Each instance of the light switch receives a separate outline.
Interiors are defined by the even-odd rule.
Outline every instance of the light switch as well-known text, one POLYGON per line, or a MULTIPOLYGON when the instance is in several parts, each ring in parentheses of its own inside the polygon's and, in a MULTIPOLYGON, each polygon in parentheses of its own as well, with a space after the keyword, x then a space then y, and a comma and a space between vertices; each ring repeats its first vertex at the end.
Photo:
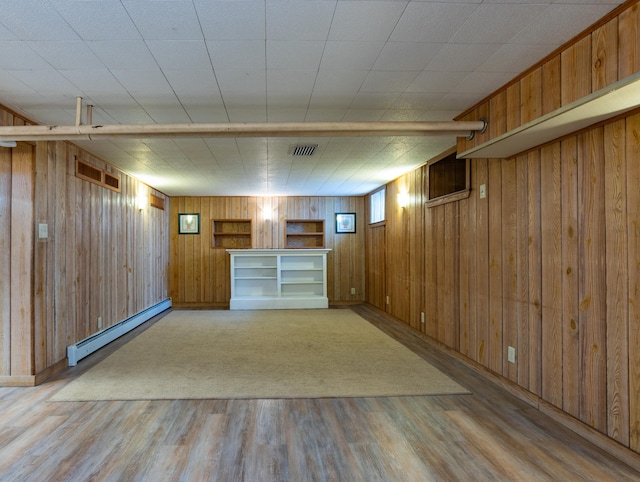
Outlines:
POLYGON ((38 238, 41 239, 48 239, 48 224, 44 223, 40 223, 38 226, 38 238))
POLYGON ((481 184, 479 187, 480 198, 486 198, 487 193, 486 188, 486 184, 481 184))

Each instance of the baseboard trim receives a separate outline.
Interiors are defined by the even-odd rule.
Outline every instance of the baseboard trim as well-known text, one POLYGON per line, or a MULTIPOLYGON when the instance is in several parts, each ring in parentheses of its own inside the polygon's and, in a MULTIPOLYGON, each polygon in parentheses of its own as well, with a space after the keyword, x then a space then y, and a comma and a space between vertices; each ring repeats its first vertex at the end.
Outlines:
POLYGON ((31 387, 36 386, 36 375, 21 375, 19 376, 0 376, 0 387, 31 387))

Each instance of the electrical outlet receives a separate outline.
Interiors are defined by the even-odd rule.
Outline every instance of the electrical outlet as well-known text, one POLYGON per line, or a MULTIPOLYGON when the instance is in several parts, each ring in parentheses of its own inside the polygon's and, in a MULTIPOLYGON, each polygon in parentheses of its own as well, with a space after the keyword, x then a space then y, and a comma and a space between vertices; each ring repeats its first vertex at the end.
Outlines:
POLYGON ((387 305, 390 304, 390 297, 388 296, 386 296, 386 303, 387 305))
POLYGON ((352 286, 351 290, 351 294, 354 295, 356 294, 356 288, 353 288, 352 286))
POLYGON ((510 346, 508 348, 508 362, 510 363, 514 363, 515 365, 516 352, 515 348, 510 346))
POLYGON ((97 320, 98 324, 98 330, 101 330, 102 328, 103 323, 102 318, 100 315, 97 320))
POLYGON ((480 199, 486 198, 487 195, 486 184, 481 184, 479 187, 480 199))
POLYGON ((38 226, 38 238, 41 239, 48 239, 48 224, 44 223, 40 223, 38 226))
POLYGON ((420 319, 421 323, 424 324, 425 322, 425 313, 423 312, 421 312, 420 319))

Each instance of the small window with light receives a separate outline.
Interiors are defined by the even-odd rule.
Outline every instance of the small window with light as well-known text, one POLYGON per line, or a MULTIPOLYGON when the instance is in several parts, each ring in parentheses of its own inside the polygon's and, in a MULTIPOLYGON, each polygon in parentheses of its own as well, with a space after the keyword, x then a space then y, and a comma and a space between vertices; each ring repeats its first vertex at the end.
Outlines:
POLYGON ((370 194, 370 224, 379 223, 385 221, 385 200, 386 190, 384 187, 370 194))

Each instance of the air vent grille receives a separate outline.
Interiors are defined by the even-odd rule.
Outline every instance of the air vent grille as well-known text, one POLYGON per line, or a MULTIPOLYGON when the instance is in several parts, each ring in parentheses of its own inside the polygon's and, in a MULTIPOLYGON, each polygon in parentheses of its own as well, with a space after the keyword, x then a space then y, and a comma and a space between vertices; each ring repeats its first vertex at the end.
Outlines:
POLYGON ((104 170, 91 165, 87 162, 76 157, 76 177, 115 191, 120 193, 120 177, 117 175, 109 173, 104 170))
POLYGON ((316 150, 318 146, 317 144, 311 144, 307 145, 297 145, 293 146, 292 152, 292 156, 299 157, 312 156, 316 150))

